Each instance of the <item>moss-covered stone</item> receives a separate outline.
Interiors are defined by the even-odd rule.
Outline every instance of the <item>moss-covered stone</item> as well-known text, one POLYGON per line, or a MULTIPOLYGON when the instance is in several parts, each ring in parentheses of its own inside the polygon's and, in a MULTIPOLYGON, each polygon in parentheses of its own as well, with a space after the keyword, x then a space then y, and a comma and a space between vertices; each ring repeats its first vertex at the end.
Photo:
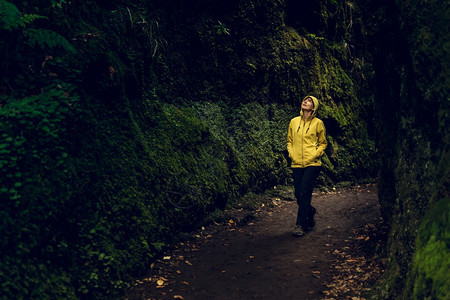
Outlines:
POLYGON ((412 269, 408 284, 409 294, 412 299, 448 299, 450 296, 450 278, 448 274, 450 267, 450 198, 444 198, 435 203, 428 213, 424 217, 421 223, 417 236, 416 249, 412 265, 412 269))
POLYGON ((423 299, 448 296, 448 291, 443 285, 447 279, 442 277, 440 266, 445 266, 448 261, 435 262, 435 254, 447 256, 448 246, 443 247, 445 232, 448 221, 448 146, 449 137, 448 116, 449 107, 448 62, 448 50, 441 46, 449 42, 448 30, 442 30, 442 24, 448 24, 448 4, 444 5, 438 1, 423 2, 415 1, 386 1, 381 7, 377 1, 367 1, 365 7, 370 14, 368 21, 374 26, 371 35, 371 44, 373 52, 377 91, 375 101, 380 162, 379 193, 382 212, 391 229, 388 245, 389 262, 384 284, 385 289, 381 294, 382 298, 423 299), (447 210, 445 215, 437 213, 438 207, 447 210), (431 221, 429 216, 435 216, 435 220, 431 221), (425 264, 430 262, 429 269, 425 264), (430 255, 427 259, 424 255, 430 255))
POLYGON ((8 296, 19 298, 91 298, 113 297, 129 285, 131 278, 142 273, 166 244, 177 239, 179 234, 199 226, 210 213, 236 203, 248 192, 260 192, 290 178, 285 142, 289 120, 299 114, 300 99, 311 93, 320 98, 322 108, 318 111, 328 130, 330 145, 324 158, 324 171, 320 178, 320 185, 330 185, 341 180, 360 180, 372 176, 375 164, 373 143, 363 117, 371 99, 362 97, 354 78, 353 65, 347 64, 349 39, 340 28, 327 36, 328 25, 341 17, 325 12, 328 5, 342 13, 342 5, 323 0, 313 8, 320 19, 307 31, 285 23, 286 1, 206 1, 83 1, 13 1, 21 12, 47 16, 34 23, 21 24, 36 29, 50 29, 72 43, 75 52, 68 53, 46 40, 29 44, 26 30, 10 31, 0 45, 8 59, 1 66, 5 79, 1 84, 2 129, 0 152, 2 188, 0 192, 7 199, 1 211, 2 227, 1 252, 6 254, 0 265, 0 275, 8 296))

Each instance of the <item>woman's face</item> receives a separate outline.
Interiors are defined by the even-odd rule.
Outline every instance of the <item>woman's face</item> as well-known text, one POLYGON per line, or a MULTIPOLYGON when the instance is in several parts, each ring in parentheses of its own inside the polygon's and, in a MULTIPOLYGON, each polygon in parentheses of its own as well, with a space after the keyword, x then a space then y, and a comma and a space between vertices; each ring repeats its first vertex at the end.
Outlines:
POLYGON ((301 110, 308 111, 312 111, 314 108, 314 104, 312 99, 311 98, 307 98, 303 100, 301 108, 303 109, 301 110))

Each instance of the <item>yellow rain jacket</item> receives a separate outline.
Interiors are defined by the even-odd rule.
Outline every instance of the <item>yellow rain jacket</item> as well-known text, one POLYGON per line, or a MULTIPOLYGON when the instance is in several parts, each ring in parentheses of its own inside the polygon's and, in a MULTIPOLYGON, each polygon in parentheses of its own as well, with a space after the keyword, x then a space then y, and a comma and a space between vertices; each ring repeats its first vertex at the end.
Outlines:
POLYGON ((306 96, 303 100, 309 97, 313 100, 314 106, 311 116, 307 120, 303 120, 303 110, 301 110, 300 115, 292 119, 290 122, 287 138, 287 148, 289 155, 289 157, 292 161, 291 168, 302 168, 310 166, 321 166, 321 159, 327 146, 325 124, 315 116, 319 106, 319 101, 314 96, 306 96))

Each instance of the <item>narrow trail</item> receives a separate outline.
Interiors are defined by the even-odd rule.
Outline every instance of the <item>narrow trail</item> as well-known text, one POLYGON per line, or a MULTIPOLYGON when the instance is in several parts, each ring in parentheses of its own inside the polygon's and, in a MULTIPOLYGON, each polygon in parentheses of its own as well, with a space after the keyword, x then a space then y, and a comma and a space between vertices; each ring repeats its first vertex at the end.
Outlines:
POLYGON ((314 193, 312 203, 317 208, 316 227, 302 237, 292 237, 291 232, 295 221, 297 205, 293 199, 293 193, 283 199, 273 198, 273 206, 260 209, 250 218, 236 212, 236 216, 223 224, 214 224, 193 234, 192 238, 175 246, 153 265, 148 275, 137 281, 135 286, 129 290, 125 298, 129 300, 146 299, 345 299, 363 299, 361 294, 371 282, 379 276, 381 260, 376 257, 375 248, 380 246, 384 237, 381 233, 381 219, 378 205, 376 185, 365 185, 329 193, 314 193), (244 225, 239 225, 238 218, 252 220, 244 225))

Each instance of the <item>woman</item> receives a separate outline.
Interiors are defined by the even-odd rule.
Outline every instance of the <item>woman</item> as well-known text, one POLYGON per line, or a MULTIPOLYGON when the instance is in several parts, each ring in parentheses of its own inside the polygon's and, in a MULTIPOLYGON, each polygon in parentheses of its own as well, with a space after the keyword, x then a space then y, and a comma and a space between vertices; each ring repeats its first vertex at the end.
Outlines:
POLYGON ((306 230, 313 228, 315 224, 314 217, 316 210, 311 205, 312 194, 316 179, 321 169, 321 159, 327 146, 325 126, 323 122, 316 117, 317 110, 319 106, 318 100, 312 96, 307 96, 302 100, 300 116, 293 118, 290 122, 287 139, 287 148, 291 162, 291 166, 293 174, 295 193, 298 205, 298 209, 296 225, 292 233, 295 237, 304 235, 306 230))

